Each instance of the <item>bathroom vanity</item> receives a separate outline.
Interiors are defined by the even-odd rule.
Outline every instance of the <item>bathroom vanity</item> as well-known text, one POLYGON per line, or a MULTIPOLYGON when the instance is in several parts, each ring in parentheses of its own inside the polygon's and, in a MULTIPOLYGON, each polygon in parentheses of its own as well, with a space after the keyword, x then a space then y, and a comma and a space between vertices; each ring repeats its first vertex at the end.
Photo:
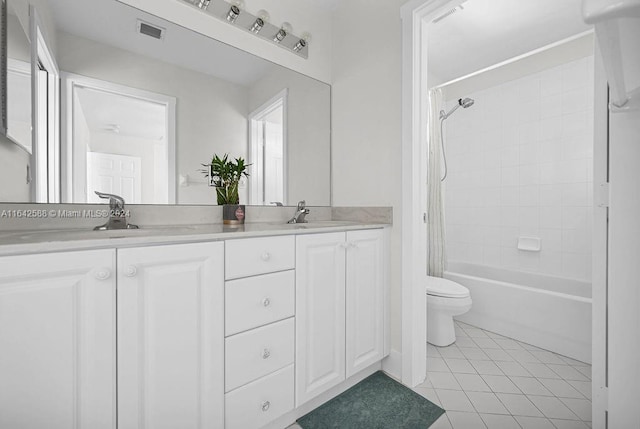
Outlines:
POLYGON ((196 226, 144 232, 131 231, 8 233, 0 237, 0 368, 0 427, 95 428, 282 428, 381 367, 379 362, 389 353, 387 281, 388 225, 345 222, 321 222, 301 225, 250 224, 239 230, 224 229, 221 225, 196 226))

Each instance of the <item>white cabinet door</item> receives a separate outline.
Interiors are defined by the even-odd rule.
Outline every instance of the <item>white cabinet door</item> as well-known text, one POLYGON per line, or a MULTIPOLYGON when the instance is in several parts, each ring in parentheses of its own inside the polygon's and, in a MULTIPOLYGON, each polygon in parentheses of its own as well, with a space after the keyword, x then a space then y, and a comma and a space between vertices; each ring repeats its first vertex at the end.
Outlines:
POLYGON ((297 237, 296 260, 296 407, 345 380, 345 233, 340 233, 302 235, 297 237))
POLYGON ((347 232, 347 239, 348 246, 346 272, 346 374, 347 378, 364 369, 370 365, 381 360, 384 356, 384 287, 385 266, 384 261, 384 239, 383 230, 363 230, 347 232))
POLYGON ((91 251, 0 257, 0 428, 103 429, 116 428, 115 397, 116 376, 115 353, 115 250, 91 251))
POLYGON ((224 244, 217 242, 118 250, 118 429, 173 429, 222 428, 224 407, 224 244))

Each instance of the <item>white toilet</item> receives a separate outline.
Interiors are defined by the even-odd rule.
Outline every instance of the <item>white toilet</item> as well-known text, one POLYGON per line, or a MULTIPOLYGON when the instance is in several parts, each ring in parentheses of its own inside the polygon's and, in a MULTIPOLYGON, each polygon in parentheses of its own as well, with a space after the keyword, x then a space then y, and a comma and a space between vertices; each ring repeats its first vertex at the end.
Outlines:
POLYGON ((427 277, 427 342, 437 346, 448 346, 456 341, 453 316, 461 315, 470 310, 472 303, 469 290, 465 287, 453 281, 447 279, 434 277, 427 277))

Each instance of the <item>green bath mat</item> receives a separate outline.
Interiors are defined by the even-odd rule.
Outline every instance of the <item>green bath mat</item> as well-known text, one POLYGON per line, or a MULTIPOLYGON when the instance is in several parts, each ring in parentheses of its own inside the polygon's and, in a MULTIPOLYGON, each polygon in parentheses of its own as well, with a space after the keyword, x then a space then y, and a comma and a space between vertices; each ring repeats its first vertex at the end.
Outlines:
POLYGON ((336 397, 299 419, 297 423, 304 429, 426 429, 443 414, 445 411, 418 394, 379 371, 373 374, 336 397))

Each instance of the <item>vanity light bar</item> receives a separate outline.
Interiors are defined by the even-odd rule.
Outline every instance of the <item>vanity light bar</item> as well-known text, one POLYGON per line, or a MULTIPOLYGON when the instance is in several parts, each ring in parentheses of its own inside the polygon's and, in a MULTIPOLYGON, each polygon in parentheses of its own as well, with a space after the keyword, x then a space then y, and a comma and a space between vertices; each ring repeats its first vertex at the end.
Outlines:
POLYGON ((193 5, 201 11, 229 24, 246 31, 264 40, 281 47, 307 60, 309 51, 309 43, 305 38, 294 35, 285 25, 279 27, 268 22, 261 16, 257 16, 250 13, 240 7, 235 3, 231 3, 224 0, 182 0, 187 3, 193 5))

